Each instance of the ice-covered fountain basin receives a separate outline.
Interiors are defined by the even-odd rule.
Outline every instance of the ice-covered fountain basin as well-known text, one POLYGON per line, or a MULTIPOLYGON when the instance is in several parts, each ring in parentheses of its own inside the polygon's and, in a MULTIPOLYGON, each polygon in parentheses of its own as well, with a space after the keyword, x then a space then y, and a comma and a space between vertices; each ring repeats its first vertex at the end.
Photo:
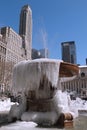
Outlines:
POLYGON ((61 77, 61 78, 66 76, 71 77, 77 74, 78 72, 78 67, 75 65, 71 65, 73 64, 66 63, 61 60, 49 59, 35 59, 37 60, 33 60, 23 61, 21 62, 16 65, 15 65, 13 73, 13 93, 26 93, 29 99, 51 99, 49 98, 53 97, 55 91, 58 89, 59 77, 61 77))
MULTIPOLYGON (((78 67, 75 65, 71 65, 73 64, 66 63, 61 60, 47 59, 36 59, 38 60, 24 61, 23 61, 15 65, 13 72, 13 82, 12 87, 13 95, 17 97, 16 98, 19 104, 19 106, 14 106, 11 108, 10 115, 10 119, 18 119, 27 120, 26 116, 26 112, 30 112, 28 115, 31 113, 31 118, 29 118, 29 121, 36 121, 36 123, 38 123, 42 124, 44 120, 45 124, 46 123, 50 121, 51 122, 50 125, 53 125, 57 120, 62 111, 60 111, 61 107, 63 108, 65 107, 62 107, 61 103, 57 102, 57 96, 56 96, 60 86, 60 78, 66 77, 72 77, 78 74, 78 67), (55 114, 56 115, 54 119, 50 117, 55 114), (36 118, 32 118, 36 116, 35 115, 37 115, 36 118), (49 116, 46 116, 47 114, 47 112, 49 116), (33 114, 34 111, 34 115, 33 114), (43 114, 44 116, 42 116, 43 114), (39 121, 38 119, 39 117, 39 121), (34 119, 36 120, 33 120, 34 119)), ((64 106, 67 107, 68 107, 68 105, 64 106)), ((58 98, 59 100, 60 96, 58 98)))
POLYGON ((43 59, 38 59, 40 60, 24 61, 23 61, 18 64, 14 67, 13 76, 13 88, 15 93, 23 92, 27 94, 25 95, 28 95, 30 99, 47 99, 51 98, 54 92, 57 88, 58 84, 59 70, 60 62, 62 62, 62 61, 43 59))

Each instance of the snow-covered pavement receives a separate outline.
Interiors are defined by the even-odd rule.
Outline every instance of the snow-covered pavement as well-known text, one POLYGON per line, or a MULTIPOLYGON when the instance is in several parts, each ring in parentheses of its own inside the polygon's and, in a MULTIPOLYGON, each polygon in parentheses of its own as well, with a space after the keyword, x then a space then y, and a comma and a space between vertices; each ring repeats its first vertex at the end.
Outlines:
POLYGON ((9 125, 2 126, 1 125, 0 130, 35 130, 33 129, 37 130, 36 129, 37 124, 33 122, 26 122, 22 121, 24 122, 18 121, 17 122, 8 124, 9 125))
MULTIPOLYGON (((7 124, 9 125, 2 126, 1 125, 0 130, 26 130, 24 129, 29 130, 41 130, 41 128, 37 127, 39 125, 34 122, 30 122, 20 121, 16 121, 18 122, 7 124)), ((69 100, 69 108, 72 113, 77 114, 75 113, 79 111, 77 110, 87 110, 87 101, 83 100, 79 99, 81 98, 76 98, 76 100, 69 100)), ((14 103, 10 101, 9 97, 8 99, 2 100, 0 98, 0 113, 5 113, 3 112, 8 113, 9 113, 9 112, 11 108, 11 107, 14 103)), ((69 94, 68 96, 67 93, 61 93, 63 100, 62 98, 63 103, 66 98, 66 94, 69 98, 69 94), (63 97, 64 95, 64 99, 63 97)), ((42 128, 45 130, 49 130, 51 128, 42 128)), ((61 107, 64 107, 61 109, 66 109, 66 107, 61 105, 61 107)), ((58 130, 58 128, 54 128, 51 130, 58 130)), ((61 99, 60 97, 59 96, 57 97, 60 98, 61 99)), ((62 100, 59 100, 60 102, 62 100)), ((61 130, 60 128, 59 130, 61 130)))

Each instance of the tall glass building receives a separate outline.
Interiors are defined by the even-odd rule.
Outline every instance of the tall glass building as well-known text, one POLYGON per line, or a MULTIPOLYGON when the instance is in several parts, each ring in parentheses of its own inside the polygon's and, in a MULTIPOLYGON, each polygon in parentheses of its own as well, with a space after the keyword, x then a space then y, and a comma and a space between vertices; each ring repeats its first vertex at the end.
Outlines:
POLYGON ((62 59, 64 62, 68 62, 74 64, 76 64, 76 49, 75 42, 74 41, 71 41, 67 42, 63 42, 61 43, 62 51, 62 59))

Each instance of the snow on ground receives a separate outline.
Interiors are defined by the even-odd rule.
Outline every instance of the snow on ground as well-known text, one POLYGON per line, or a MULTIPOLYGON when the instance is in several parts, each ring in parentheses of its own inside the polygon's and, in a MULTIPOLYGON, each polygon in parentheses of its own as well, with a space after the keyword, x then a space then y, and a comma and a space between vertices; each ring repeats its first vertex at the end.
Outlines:
MULTIPOLYGON (((81 98, 76 98, 76 100, 70 100, 69 95, 65 92, 60 92, 59 90, 58 94, 57 98, 58 96, 58 102, 62 102, 60 103, 65 105, 63 106, 66 110, 65 104, 67 103, 67 97, 69 100, 69 106, 72 111, 72 109, 75 110, 87 110, 87 101, 85 100, 79 99, 81 98)), ((11 102, 10 98, 4 98, 6 99, 1 100, 3 99, 0 99, 0 113, 3 112, 9 112, 11 108, 12 105, 17 104, 19 103, 17 103, 11 102)))
MULTIPOLYGON (((78 114, 78 110, 87 110, 87 101, 83 100, 79 99, 81 98, 76 98, 76 100, 70 100, 69 95, 68 94, 63 92, 64 93, 60 92, 59 91, 60 95, 58 97, 60 102, 62 102, 62 104, 63 105, 61 105, 59 106, 64 108, 62 109, 66 109, 67 106, 64 105, 64 107, 63 104, 67 103, 66 102, 65 100, 67 100, 66 97, 69 99, 69 112, 73 113, 74 116, 75 114, 77 118, 78 114), (62 96, 62 100, 61 98, 62 96), (65 101, 65 103, 63 102, 65 101)), ((33 122, 18 121, 17 122, 6 125, 6 130, 22 130, 26 129, 30 127, 34 127, 33 128, 37 126, 37 124, 33 122)), ((5 100, 0 99, 0 113, 4 113, 3 112, 5 113, 10 111, 11 107, 11 106, 15 103, 11 102, 10 98, 6 98, 5 100)), ((5 126, 1 126, 3 127, 0 127, 0 130, 5 130, 5 126)))
POLYGON ((19 103, 15 103, 11 102, 10 98, 1 98, 0 101, 0 113, 8 113, 10 110, 12 105, 17 104, 19 103))
POLYGON ((36 127, 38 125, 36 123, 32 122, 18 121, 17 122, 9 124, 5 126, 2 126, 0 129, 1 130, 27 130, 28 129, 29 130, 29 127, 31 129, 36 127))
POLYGON ((76 100, 72 100, 70 106, 72 108, 76 109, 77 108, 79 110, 87 110, 87 101, 85 100, 81 100, 81 99, 77 97, 76 100))

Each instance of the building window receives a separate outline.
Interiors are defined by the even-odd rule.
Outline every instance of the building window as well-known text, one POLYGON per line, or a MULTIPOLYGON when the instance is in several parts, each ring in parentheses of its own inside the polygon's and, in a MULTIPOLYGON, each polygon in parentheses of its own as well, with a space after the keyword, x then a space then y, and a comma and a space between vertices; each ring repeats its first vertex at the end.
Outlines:
POLYGON ((83 71, 81 74, 81 77, 85 77, 85 73, 83 71))

